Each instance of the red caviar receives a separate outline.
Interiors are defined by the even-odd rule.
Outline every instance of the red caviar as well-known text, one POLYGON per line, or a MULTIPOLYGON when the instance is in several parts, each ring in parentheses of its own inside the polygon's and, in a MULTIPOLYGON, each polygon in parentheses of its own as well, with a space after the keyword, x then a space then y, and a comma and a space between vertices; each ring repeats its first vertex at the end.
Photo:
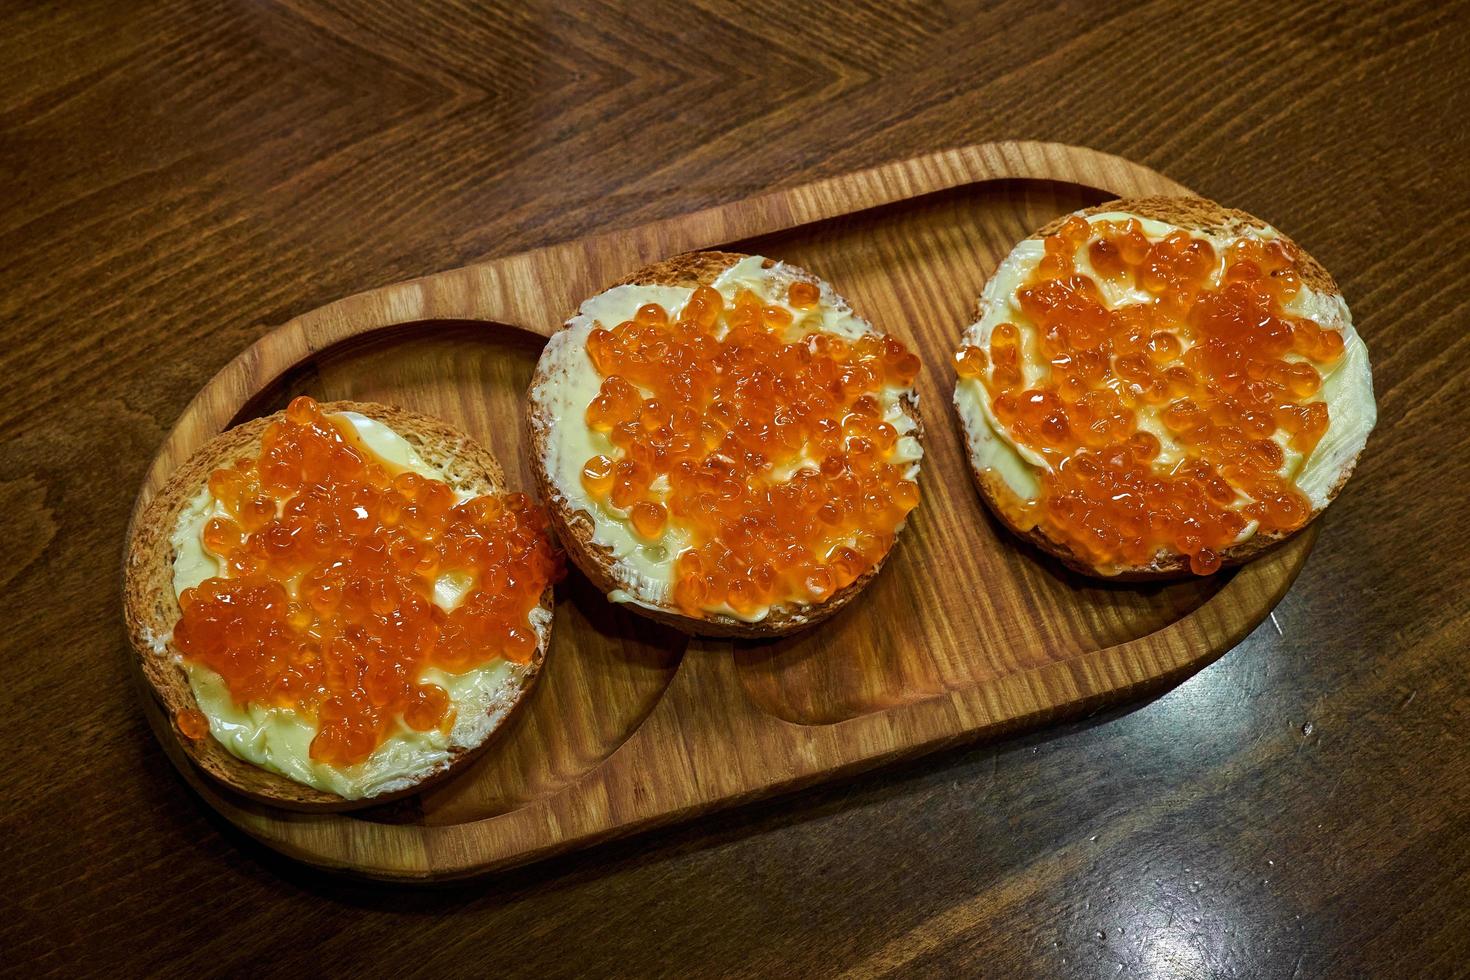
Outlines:
POLYGON ((1023 504, 1027 518, 1098 566, 1146 564, 1162 549, 1188 555, 1193 572, 1209 575, 1252 520, 1264 531, 1292 531, 1309 518, 1312 504, 1281 471, 1285 453, 1273 436, 1280 431, 1291 448, 1308 456, 1328 427, 1328 407, 1319 399, 1322 368, 1343 355, 1343 337, 1285 309, 1300 290, 1297 248, 1285 240, 1240 239, 1223 255, 1223 276, 1214 276, 1221 260, 1210 243, 1180 230, 1150 243, 1137 219, 1091 223, 1076 215, 1044 241, 1045 254, 1016 294, 1016 303, 1034 328, 1034 352, 1050 369, 1033 386, 1023 382, 1020 330, 1013 323, 1000 323, 992 330, 988 351, 967 345, 956 356, 957 374, 982 384, 997 419, 1016 441, 1051 460, 1038 500, 1023 504), (1108 307, 1099 280, 1144 290, 1151 299, 1108 307), (1183 457, 1167 465, 1160 460, 1161 441, 1139 420, 1151 416, 1180 445, 1183 457), (1084 246, 1095 278, 1078 272, 1074 257, 1084 246))
POLYGON ((392 733, 399 719, 415 731, 449 726, 454 714, 445 689, 420 679, 427 666, 460 673, 498 658, 528 663, 538 642, 528 616, 560 568, 545 532, 545 516, 524 494, 484 495, 458 504, 449 484, 394 467, 361 442, 350 422, 324 414, 311 398, 292 400, 285 417, 266 428, 259 455, 213 471, 208 489, 226 512, 203 527, 204 545, 224 561, 227 577, 209 578, 178 597, 183 613, 173 639, 186 660, 211 668, 223 678, 235 703, 291 708, 315 718, 319 728, 309 750, 312 759, 340 767, 363 761, 392 733), (451 572, 468 577, 471 586, 453 611, 446 612, 432 601, 436 578, 451 572))
MULTIPOLYGON (((883 389, 912 387, 921 361, 894 338, 872 333, 850 340, 826 332, 793 330, 794 313, 742 288, 728 307, 718 290, 701 285, 674 316, 657 304, 644 305, 633 318, 609 330, 597 325, 588 336, 587 352, 604 381, 586 411, 587 425, 608 434, 614 450, 587 460, 581 478, 588 494, 625 511, 637 535, 657 541, 671 524, 687 531, 690 543, 676 558, 674 598, 683 613, 695 616, 729 607, 742 615, 781 602, 821 603, 875 565, 891 547, 896 529, 918 502, 918 489, 894 455, 900 434, 883 416, 883 389)), ((786 303, 800 315, 819 306, 821 290, 799 280, 789 285, 786 303)))
POLYGON ((175 713, 175 722, 180 732, 187 738, 191 740, 199 740, 210 732, 208 720, 202 712, 196 709, 181 709, 175 713))

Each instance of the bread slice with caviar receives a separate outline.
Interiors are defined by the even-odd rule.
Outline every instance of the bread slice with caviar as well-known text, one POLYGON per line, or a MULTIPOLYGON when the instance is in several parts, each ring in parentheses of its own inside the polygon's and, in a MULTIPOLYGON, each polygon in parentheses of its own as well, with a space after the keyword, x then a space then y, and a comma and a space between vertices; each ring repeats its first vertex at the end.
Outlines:
MULTIPOLYGON (((486 744, 525 695, 541 667, 549 645, 552 613, 552 583, 527 599, 525 663, 493 658, 477 664, 473 652, 460 671, 443 670, 433 676, 446 685, 447 705, 437 726, 416 732, 400 715, 386 716, 379 741, 366 760, 348 765, 325 765, 311 758, 306 744, 324 723, 299 704, 268 706, 232 702, 220 675, 184 657, 174 639, 184 614, 176 588, 176 562, 182 562, 178 575, 199 577, 187 563, 205 554, 231 583, 229 564, 190 543, 201 536, 201 514, 221 513, 210 476, 262 458, 263 442, 299 403, 289 410, 243 423, 211 440, 180 465, 133 522, 124 563, 124 622, 150 698, 175 728, 184 752, 207 776, 251 799, 292 809, 330 811, 381 803, 419 791, 461 769, 486 744)), ((433 488, 441 515, 451 490, 456 502, 492 496, 520 508, 521 502, 507 496, 503 470, 491 452, 439 419, 385 404, 341 401, 321 404, 319 418, 351 421, 351 432, 373 433, 374 441, 354 445, 369 463, 385 463, 377 451, 386 446, 397 455, 384 470, 396 480, 411 469, 419 480, 397 497, 397 482, 366 503, 382 523, 409 519, 387 511, 404 500, 427 511, 431 474, 439 474, 449 491, 433 488)), ((353 626, 350 621, 337 636, 381 635, 395 617, 400 624, 412 609, 433 620, 439 613, 406 598, 394 609, 374 604, 353 626)), ((353 670, 319 653, 302 654, 301 672, 353 670)), ((315 571, 309 569, 299 576, 293 601, 308 607, 303 595, 315 571)), ((334 560, 330 535, 322 531, 323 566, 334 560)), ((458 597, 464 606, 479 599, 478 580, 458 597)), ((422 538, 391 538, 425 549, 422 538)), ((431 602, 437 604, 443 577, 435 581, 431 602)), ((369 687, 365 667, 355 685, 369 687)), ((336 680, 333 693, 353 682, 336 680)), ((300 501, 304 490, 282 499, 300 501)), ((483 514, 501 509, 489 504, 483 514)), ((370 603, 384 601, 374 592, 370 603)))
MULTIPOLYGON (((917 477, 923 427, 911 378, 919 363, 899 344, 860 319, 830 286, 802 269, 758 256, 708 251, 683 254, 641 269, 588 301, 546 345, 528 392, 527 425, 532 471, 553 527, 576 566, 609 598, 640 614, 688 632, 718 636, 773 637, 811 626, 845 608, 879 573, 904 522, 900 516, 886 540, 875 530, 859 563, 822 565, 834 555, 851 558, 837 547, 820 556, 826 540, 804 520, 816 499, 763 511, 757 502, 748 515, 727 511, 697 532, 695 520, 677 513, 682 508, 709 515, 715 506, 688 488, 709 477, 677 476, 683 464, 653 462, 643 501, 618 500, 617 466, 631 467, 641 433, 619 448, 617 425, 600 435, 588 420, 589 408, 613 382, 599 372, 588 345, 602 342, 616 354, 620 325, 633 329, 649 304, 657 304, 665 315, 635 348, 669 358, 668 345, 695 344, 690 338, 702 330, 711 346, 684 362, 698 378, 681 389, 679 368, 670 364, 667 384, 662 371, 643 366, 643 384, 630 384, 622 394, 652 446, 669 446, 670 458, 689 461, 688 474, 703 473, 748 449, 754 466, 731 468, 729 498, 768 502, 778 497, 763 497, 767 482, 787 487, 774 491, 782 500, 816 496, 822 460, 841 451, 813 455, 814 442, 801 442, 801 456, 787 443, 775 448, 756 437, 742 450, 730 449, 738 431, 764 425, 763 409, 733 410, 740 363, 755 377, 765 369, 732 350, 732 323, 748 315, 781 343, 820 348, 815 360, 880 351, 903 370, 867 379, 869 400, 860 405, 869 415, 873 445, 889 444, 888 455, 853 463, 844 471, 829 463, 836 480, 874 476, 891 481, 888 509, 873 519, 875 529, 894 522, 897 507, 909 511, 918 502, 917 477), (742 532, 733 522, 779 513, 793 514, 791 537, 780 539, 795 557, 780 567, 739 546, 742 532), (587 483, 585 462, 600 460, 614 489, 597 497, 587 483), (725 586, 744 601, 748 583, 752 600, 740 609, 712 594, 725 586), (756 295, 765 311, 759 316, 737 312, 738 302, 750 303, 756 295), (700 313, 702 300, 719 296, 720 314, 700 313), (692 555, 702 561, 703 575, 683 576, 692 555), (684 432, 694 432, 705 448, 678 442, 684 432), (690 602, 686 588, 703 596, 703 604, 690 602), (728 535, 709 530, 717 520, 728 535), (842 338, 836 345, 815 335, 842 338), (899 375, 906 384, 888 384, 899 375)), ((820 411, 840 426, 847 410, 834 402, 795 398, 789 380, 807 376, 792 368, 782 395, 770 422, 813 418, 820 411)), ((631 414, 619 425, 634 426, 631 414)), ((765 542, 775 548, 775 532, 765 542)))
POLYGON ((1336 282, 1316 260, 1263 220, 1199 197, 1118 199, 1060 217, 1018 244, 988 281, 958 352, 955 404, 976 484, 989 508, 1010 530, 1078 572, 1129 581, 1204 573, 1250 560, 1305 527, 1328 506, 1349 478, 1377 417, 1367 353, 1336 282), (1108 310, 1107 340, 1089 349, 1098 336, 1092 301, 1108 310), (1081 286, 1057 283, 1078 274, 1087 278, 1081 286), (1105 367, 1089 352, 1107 351, 1105 367), (1099 425, 1106 438, 1086 434, 1099 425), (1089 411, 1076 410, 1090 396, 1089 411))

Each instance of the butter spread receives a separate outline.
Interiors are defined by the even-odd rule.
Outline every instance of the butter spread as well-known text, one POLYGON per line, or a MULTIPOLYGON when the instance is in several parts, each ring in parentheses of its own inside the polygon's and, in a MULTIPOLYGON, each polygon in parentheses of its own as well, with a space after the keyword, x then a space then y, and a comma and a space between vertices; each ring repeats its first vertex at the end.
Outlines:
MULTIPOLYGON (((1328 404, 1329 427, 1308 458, 1290 447, 1288 434, 1281 430, 1271 436, 1285 452, 1281 475, 1289 477, 1316 510, 1325 507, 1344 467, 1361 451, 1377 417, 1366 347, 1353 326, 1350 310, 1341 295, 1324 295, 1303 285, 1285 309, 1326 329, 1340 330, 1344 343, 1344 355, 1323 374, 1319 398, 1328 404)), ((1037 451, 1016 443, 997 420, 983 385, 976 379, 958 379, 953 400, 967 436, 972 464, 979 470, 995 472, 1021 501, 1035 500, 1042 490, 1038 474, 1051 464, 1037 451)), ((1016 295, 1044 255, 1043 241, 1032 238, 1018 244, 986 283, 980 303, 981 318, 964 332, 962 343, 987 349, 992 330, 1003 321, 1016 324, 1021 336, 1023 382, 1029 387, 1048 375, 1051 366, 1023 352, 1036 350, 1036 330, 1019 308, 1016 295)), ((1209 284, 1220 284, 1228 246, 1246 236, 1268 241, 1280 235, 1272 228, 1247 228, 1237 234, 1209 234, 1116 211, 1085 216, 1090 224, 1137 219, 1150 243, 1179 230, 1211 242, 1218 262, 1209 284)), ((1153 299, 1146 291, 1093 273, 1085 243, 1073 257, 1078 272, 1096 280, 1109 308, 1153 299)), ((1156 436, 1162 447, 1157 461, 1166 465, 1182 459, 1185 450, 1158 418, 1157 410, 1139 407, 1138 426, 1156 436)), ((1256 529, 1252 521, 1239 540, 1246 540, 1256 529)))
MULTIPOLYGON (((674 313, 684 307, 694 289, 659 285, 621 285, 586 300, 567 326, 550 339, 540 361, 545 378, 531 396, 551 424, 543 462, 559 499, 569 510, 587 515, 593 523, 593 544, 609 551, 614 575, 621 585, 608 598, 656 608, 670 605, 675 558, 690 545, 688 532, 671 520, 660 537, 649 542, 633 531, 625 513, 607 501, 594 501, 583 488, 580 473, 587 460, 596 455, 616 455, 609 437, 584 424, 588 404, 597 396, 603 380, 586 352, 587 337, 597 325, 608 329, 633 318, 640 307, 653 302, 674 313)), ((852 339, 874 330, 823 282, 820 301, 808 310, 789 305, 786 288, 803 274, 781 263, 763 269, 764 257, 747 256, 723 272, 711 285, 731 305, 738 290, 749 289, 767 305, 781 306, 793 315, 792 329, 804 333, 821 331, 852 339)), ((916 405, 918 396, 910 389, 887 387, 880 393, 884 419, 900 434, 891 460, 909 464, 905 478, 915 479, 922 454, 914 420, 904 412, 905 399, 916 405)), ((748 621, 760 621, 770 613, 767 606, 742 615, 726 605, 713 611, 748 621)), ((777 480, 785 480, 800 466, 816 466, 818 461, 806 457, 771 474, 777 480)))
MULTIPOLYGON (((308 750, 318 731, 315 721, 289 708, 235 704, 222 677, 209 668, 178 658, 201 710, 208 720, 211 734, 235 756, 311 787, 354 800, 407 788, 450 762, 453 750, 477 746, 510 708, 509 694, 521 669, 500 658, 457 675, 427 666, 418 680, 441 686, 448 694, 455 713, 452 728, 417 731, 399 721, 394 732, 362 763, 339 768, 312 760, 308 750)), ((206 487, 183 508, 170 539, 174 549, 173 582, 175 596, 211 577, 228 577, 224 562, 203 544, 203 528, 210 519, 227 514, 206 487)), ((343 412, 335 416, 351 423, 366 447, 389 463, 431 479, 448 481, 441 471, 425 462, 408 441, 386 424, 357 413, 343 412)), ((462 600, 472 580, 462 573, 447 573, 434 582, 433 602, 448 612, 462 600)), ((532 626, 543 643, 552 617, 540 606, 531 613, 532 626)), ((475 496, 464 488, 454 488, 459 502, 475 496)))

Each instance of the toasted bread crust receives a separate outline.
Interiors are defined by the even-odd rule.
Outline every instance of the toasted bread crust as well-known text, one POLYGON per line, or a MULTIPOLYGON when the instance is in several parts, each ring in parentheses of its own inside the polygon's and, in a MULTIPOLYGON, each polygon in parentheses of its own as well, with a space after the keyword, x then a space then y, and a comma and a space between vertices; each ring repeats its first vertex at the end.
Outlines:
MULTIPOLYGON (((538 399, 537 392, 548 379, 545 366, 539 363, 530 385, 526 406, 526 424, 531 467, 540 497, 547 508, 552 525, 573 562, 603 594, 628 589, 629 583, 618 577, 610 550, 593 542, 595 527, 589 514, 571 509, 546 468, 545 459, 553 421, 538 399)), ((695 620, 671 606, 629 602, 627 607, 656 621, 693 634, 709 636, 767 638, 791 633, 825 620, 842 609, 876 577, 892 551, 888 555, 823 603, 812 605, 780 604, 772 606, 767 616, 759 622, 747 622, 728 615, 712 614, 695 620)), ((703 251, 680 254, 641 269, 611 285, 659 285, 690 288, 712 283, 727 269, 748 257, 741 253, 703 251)), ((915 423, 914 437, 923 442, 923 424, 915 398, 904 398, 903 409, 915 423)), ((820 279, 787 265, 799 278, 820 285, 820 279)), ((767 258, 766 268, 776 264, 767 258)))
MULTIPOLYGON (((171 723, 178 712, 199 707, 184 671, 167 639, 182 614, 173 589, 173 533, 183 508, 204 488, 213 469, 258 453, 265 428, 285 415, 278 413, 232 427, 199 449, 176 470, 130 527, 128 550, 124 559, 124 616, 129 639, 149 692, 171 723)), ((418 792, 448 776, 483 748, 526 692, 542 666, 549 644, 550 626, 545 627, 530 664, 512 666, 512 682, 491 710, 492 724, 476 745, 450 747, 450 763, 395 791, 352 800, 299 783, 234 756, 212 736, 195 740, 177 734, 187 756, 213 779, 252 799, 290 809, 321 811, 344 810, 379 804, 418 792)), ((488 493, 505 492, 504 473, 491 452, 439 419, 384 404, 341 401, 321 404, 326 413, 355 412, 382 422, 406 439, 425 461, 441 469, 453 485, 488 493)), ((552 607, 552 588, 548 585, 540 604, 549 613, 552 607)))
MULTIPOLYGON (((1048 535, 1041 526, 1027 527, 1017 518, 1023 503, 998 474, 971 466, 972 476, 982 498, 998 520, 1019 537, 1081 574, 1117 581, 1147 581, 1192 575, 1187 554, 1162 552, 1146 565, 1124 567, 1115 574, 1102 573, 1067 544, 1048 535)), ((1039 240, 1057 232, 1074 213, 1086 217, 1111 212, 1123 212, 1209 234, 1239 234, 1249 229, 1270 229, 1269 223, 1237 209, 1228 208, 1205 198, 1181 197, 1156 197, 1113 200, 1056 218, 1027 238, 1039 240)), ((1292 532, 1260 532, 1220 553, 1222 568, 1238 566, 1275 547, 1314 521, 1339 493, 1356 466, 1357 455, 1344 466, 1321 507, 1314 510, 1302 527, 1292 532)), ((1336 282, 1320 263, 1299 247, 1297 270, 1303 284, 1323 295, 1340 296, 1336 282)), ((962 439, 968 447, 968 434, 958 412, 953 414, 962 439)), ((985 314, 983 296, 976 304, 975 321, 985 314)), ((1276 234, 1285 241, 1291 241, 1277 229, 1276 234)))

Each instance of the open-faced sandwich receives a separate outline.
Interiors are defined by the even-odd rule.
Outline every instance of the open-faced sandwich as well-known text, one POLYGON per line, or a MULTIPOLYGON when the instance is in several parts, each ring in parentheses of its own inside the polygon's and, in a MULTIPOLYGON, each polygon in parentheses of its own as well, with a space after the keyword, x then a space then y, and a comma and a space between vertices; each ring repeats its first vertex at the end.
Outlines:
POLYGON ((380 801, 419 789, 463 763, 502 723, 538 671, 550 641, 552 582, 560 567, 539 509, 523 494, 506 492, 502 471, 492 454, 437 419, 380 404, 341 402, 320 405, 303 395, 281 413, 242 424, 211 441, 181 465, 137 519, 125 565, 125 621, 152 692, 177 727, 186 751, 203 770, 239 792, 279 805, 329 809, 380 801))
POLYGON ((798 268, 757 256, 698 251, 649 266, 589 300, 546 345, 530 388, 528 410, 531 463, 553 525, 576 564, 609 598, 688 631, 720 635, 777 635, 815 623, 842 608, 877 574, 918 499, 921 422, 913 384, 921 363, 902 343, 865 322, 826 284, 798 268))
POLYGON ((1348 478, 1377 418, 1367 353, 1336 283, 1320 265, 1285 236, 1259 219, 1196 197, 1112 201, 1059 219, 1016 246, 988 282, 956 356, 955 402, 978 487, 995 514, 1015 532, 1084 574, 1137 578, 1210 572, 1248 559, 1304 527, 1330 503, 1348 478))

